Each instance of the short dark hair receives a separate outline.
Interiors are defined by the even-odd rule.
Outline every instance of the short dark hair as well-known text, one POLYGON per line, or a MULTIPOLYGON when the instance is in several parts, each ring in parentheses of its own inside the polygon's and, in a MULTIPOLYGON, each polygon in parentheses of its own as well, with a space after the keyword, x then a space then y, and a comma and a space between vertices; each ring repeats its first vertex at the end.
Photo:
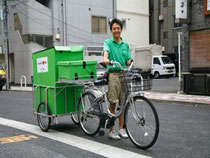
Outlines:
POLYGON ((123 25, 122 21, 116 18, 114 18, 110 23, 110 30, 112 30, 112 27, 114 23, 116 23, 120 25, 121 29, 123 29, 123 25))

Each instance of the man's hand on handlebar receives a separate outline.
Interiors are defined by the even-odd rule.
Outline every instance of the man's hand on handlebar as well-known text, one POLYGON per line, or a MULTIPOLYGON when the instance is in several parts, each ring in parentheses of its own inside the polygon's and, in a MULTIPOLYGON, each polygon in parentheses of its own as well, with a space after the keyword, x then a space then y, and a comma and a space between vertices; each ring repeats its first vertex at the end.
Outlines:
MULTIPOLYGON (((120 66, 118 67, 122 69, 120 70, 130 70, 132 68, 133 64, 133 59, 131 59, 129 60, 130 66, 129 64, 128 68, 124 68, 119 62, 115 61, 110 61, 110 63, 108 64, 115 66, 116 65, 120 66)), ((126 61, 126 63, 127 63, 127 62, 126 61)))
POLYGON ((103 62, 104 65, 110 65, 110 60, 109 59, 105 59, 103 62))
POLYGON ((133 59, 128 59, 130 60, 126 61, 126 65, 129 66, 130 66, 133 61, 133 59))

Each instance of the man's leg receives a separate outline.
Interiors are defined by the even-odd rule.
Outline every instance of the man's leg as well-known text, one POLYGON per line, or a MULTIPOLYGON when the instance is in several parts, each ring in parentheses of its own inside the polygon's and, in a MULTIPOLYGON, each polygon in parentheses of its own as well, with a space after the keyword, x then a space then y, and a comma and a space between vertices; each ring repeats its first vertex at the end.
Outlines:
MULTIPOLYGON (((114 114, 115 112, 115 106, 116 104, 115 103, 113 104, 114 103, 110 104, 110 109, 109 107, 110 112, 114 114)), ((110 131, 113 131, 113 127, 114 126, 110 127, 110 131)))
POLYGON ((124 118, 123 112, 122 112, 119 118, 119 129, 122 129, 124 124, 124 120, 123 116, 124 118))

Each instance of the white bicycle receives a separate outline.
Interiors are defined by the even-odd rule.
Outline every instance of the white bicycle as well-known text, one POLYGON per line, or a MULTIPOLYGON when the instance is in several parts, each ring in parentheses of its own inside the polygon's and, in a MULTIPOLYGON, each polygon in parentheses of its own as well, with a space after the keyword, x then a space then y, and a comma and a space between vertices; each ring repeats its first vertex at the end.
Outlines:
POLYGON ((114 115, 109 110, 109 103, 107 97, 107 90, 104 88, 107 83, 106 79, 98 80, 94 82, 84 83, 84 93, 82 94, 78 104, 78 119, 82 129, 87 135, 92 136, 98 133, 103 136, 104 130, 99 129, 105 129, 114 124, 116 118, 118 118, 124 112, 124 126, 130 139, 134 145, 141 149, 147 149, 151 147, 156 141, 158 137, 159 131, 159 120, 158 115, 154 106, 151 101, 144 97, 144 91, 150 89, 151 89, 151 78, 143 78, 142 75, 132 70, 133 63, 127 68, 123 68, 120 63, 112 61, 112 65, 120 67, 122 71, 120 78, 125 89, 125 94, 124 99, 121 106, 117 106, 116 110, 114 115))

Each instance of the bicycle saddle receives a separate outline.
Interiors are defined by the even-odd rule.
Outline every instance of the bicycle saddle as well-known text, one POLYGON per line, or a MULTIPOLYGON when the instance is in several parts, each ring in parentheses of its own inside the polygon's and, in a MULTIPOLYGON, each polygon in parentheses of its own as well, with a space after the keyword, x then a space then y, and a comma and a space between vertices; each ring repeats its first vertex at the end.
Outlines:
POLYGON ((103 86, 108 84, 107 80, 105 79, 100 79, 102 80, 98 80, 94 81, 94 85, 97 86, 103 86))

